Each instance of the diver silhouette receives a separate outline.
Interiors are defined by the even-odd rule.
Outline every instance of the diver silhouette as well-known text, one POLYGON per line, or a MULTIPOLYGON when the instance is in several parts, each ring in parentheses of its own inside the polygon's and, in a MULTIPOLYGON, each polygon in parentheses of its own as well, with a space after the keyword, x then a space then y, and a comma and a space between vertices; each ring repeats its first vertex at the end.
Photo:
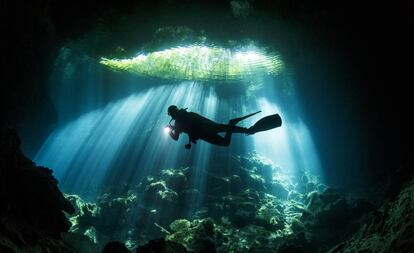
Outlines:
POLYGON ((190 141, 185 146, 186 149, 191 148, 191 143, 197 144, 197 140, 201 139, 212 144, 222 146, 229 146, 230 144, 232 133, 243 133, 249 135, 279 127, 281 126, 282 120, 278 114, 274 114, 263 118, 258 121, 251 127, 247 128, 236 126, 237 123, 262 111, 260 111, 241 117, 229 120, 228 124, 219 124, 196 113, 187 111, 187 108, 181 109, 174 105, 168 106, 168 115, 172 117, 169 124, 165 127, 169 130, 168 132, 172 139, 178 140, 180 133, 187 133, 190 141), (224 138, 217 133, 225 132, 224 138), (175 125, 170 124, 175 119, 175 125))

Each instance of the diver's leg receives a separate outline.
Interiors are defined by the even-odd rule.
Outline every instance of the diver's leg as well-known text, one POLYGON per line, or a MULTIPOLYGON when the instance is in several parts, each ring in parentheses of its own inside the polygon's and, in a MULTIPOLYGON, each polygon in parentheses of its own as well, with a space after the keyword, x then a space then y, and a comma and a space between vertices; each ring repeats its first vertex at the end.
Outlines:
POLYGON ((223 143, 227 145, 225 146, 229 146, 231 141, 232 132, 231 131, 227 131, 224 137, 223 143))
POLYGON ((229 120, 229 124, 227 125, 226 126, 226 133, 224 137, 223 143, 227 145, 225 146, 229 146, 231 139, 232 133, 236 131, 237 130, 242 130, 243 128, 235 126, 239 121, 232 119, 233 120, 229 120))
POLYGON ((219 132, 225 132, 225 134, 224 138, 217 134, 212 136, 209 136, 209 142, 217 145, 224 146, 229 146, 231 141, 232 133, 249 133, 249 130, 246 128, 235 126, 235 125, 234 121, 230 120, 228 125, 222 124, 217 124, 215 127, 218 133, 219 132))
POLYGON ((242 117, 232 119, 228 122, 230 123, 228 124, 235 125, 239 122, 258 113, 262 112, 260 111, 256 112, 242 117))
POLYGON ((212 132, 217 133, 223 132, 242 133, 249 133, 249 131, 247 128, 241 127, 236 126, 229 123, 230 124, 217 124, 213 127, 211 128, 212 132))
POLYGON ((241 117, 229 120, 228 124, 219 124, 209 120, 208 124, 206 124, 202 127, 209 130, 209 132, 219 133, 220 132, 244 133, 249 134, 252 132, 249 129, 241 127, 236 126, 236 124, 243 120, 256 114, 262 112, 260 111, 241 117))
POLYGON ((240 118, 230 119, 228 125, 224 125, 225 130, 226 128, 226 133, 224 137, 224 143, 227 147, 230 144, 232 133, 244 133, 249 134, 252 132, 248 129, 243 127, 239 127, 235 125, 242 120, 255 114, 259 112, 257 112, 240 118))
POLYGON ((230 138, 228 139, 224 138, 221 136, 217 134, 213 135, 203 136, 204 137, 200 138, 207 142, 215 145, 222 146, 229 146, 230 142, 230 138))
POLYGON ((226 133, 224 137, 224 138, 218 134, 203 136, 202 139, 210 143, 221 146, 228 146, 230 145, 232 133, 242 133, 249 134, 252 132, 248 129, 243 127, 236 126, 237 123, 242 120, 252 115, 257 114, 255 113, 241 118, 236 118, 231 120, 230 119, 228 124, 217 124, 211 125, 208 127, 211 133, 215 133, 224 132, 226 133))

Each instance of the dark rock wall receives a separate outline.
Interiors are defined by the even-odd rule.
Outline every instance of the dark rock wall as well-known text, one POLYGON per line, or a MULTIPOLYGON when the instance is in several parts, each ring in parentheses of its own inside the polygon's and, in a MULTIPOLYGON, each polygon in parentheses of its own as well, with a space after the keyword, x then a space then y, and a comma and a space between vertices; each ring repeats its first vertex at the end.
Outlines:
POLYGON ((351 238, 344 242, 339 244, 328 252, 330 253, 367 252, 386 253, 390 252, 397 253, 406 253, 414 251, 414 181, 411 181, 400 193, 395 199, 388 201, 377 210, 371 213, 366 219, 366 221, 359 231, 354 234, 351 238))
POLYGON ((53 61, 58 48, 57 39, 54 33, 54 26, 50 16, 50 1, 30 1, 26 2, 16 1, 3 1, 2 6, 4 32, 2 42, 2 52, 7 55, 3 59, 2 73, 1 77, 2 81, 0 99, 1 122, 9 125, 18 131, 20 137, 24 140, 23 147, 26 153, 32 156, 50 132, 57 116, 47 90, 47 82, 53 65, 53 61))
POLYGON ((46 252, 46 250, 53 252, 70 252, 70 248, 64 245, 60 240, 62 232, 68 231, 70 227, 70 223, 65 216, 64 212, 69 214, 75 211, 72 205, 64 197, 58 188, 56 179, 52 176, 52 170, 42 167, 38 167, 29 159, 22 154, 20 148, 20 141, 14 130, 1 126, 0 131, 0 247, 10 250, 14 250, 18 252, 25 249, 35 252, 46 252), (56 249, 60 251, 53 251, 56 249))

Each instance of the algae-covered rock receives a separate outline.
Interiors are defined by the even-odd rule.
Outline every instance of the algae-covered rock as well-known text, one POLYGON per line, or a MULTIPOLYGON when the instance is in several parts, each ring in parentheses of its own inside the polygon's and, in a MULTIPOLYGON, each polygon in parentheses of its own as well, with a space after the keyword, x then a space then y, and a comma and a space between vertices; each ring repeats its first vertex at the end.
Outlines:
POLYGON ((185 173, 188 168, 182 169, 173 169, 169 168, 171 169, 165 169, 161 171, 161 179, 165 182, 167 187, 177 192, 181 191, 188 187, 188 180, 185 174, 185 173))
POLYGON ((187 229, 191 226, 191 222, 185 219, 178 219, 180 220, 176 220, 170 224, 170 228, 172 232, 183 231, 187 229))
MULTIPOLYGON (((198 252, 209 249, 215 250, 214 242, 216 242, 216 226, 213 220, 209 219, 202 219, 190 222, 186 220, 182 220, 174 221, 170 226, 174 233, 166 237, 167 240, 177 242, 185 246, 188 250, 198 252)), ((213 250, 209 252, 214 252, 213 250)))

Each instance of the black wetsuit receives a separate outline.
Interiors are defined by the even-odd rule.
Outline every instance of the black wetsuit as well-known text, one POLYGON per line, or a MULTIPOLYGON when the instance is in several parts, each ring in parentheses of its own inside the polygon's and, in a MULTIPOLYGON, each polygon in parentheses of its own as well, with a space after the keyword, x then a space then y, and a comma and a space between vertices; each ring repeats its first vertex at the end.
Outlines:
POLYGON ((175 118, 175 127, 173 131, 176 131, 172 134, 177 138, 172 137, 175 139, 178 139, 178 135, 182 132, 187 133, 191 142, 195 143, 197 139, 201 139, 212 144, 223 146, 228 146, 230 143, 232 133, 242 133, 249 134, 250 132, 247 128, 239 127, 234 125, 230 119, 229 124, 221 124, 217 123, 198 114, 191 112, 187 112, 184 108, 177 111, 175 118), (224 137, 217 134, 222 132, 226 133, 224 137))

